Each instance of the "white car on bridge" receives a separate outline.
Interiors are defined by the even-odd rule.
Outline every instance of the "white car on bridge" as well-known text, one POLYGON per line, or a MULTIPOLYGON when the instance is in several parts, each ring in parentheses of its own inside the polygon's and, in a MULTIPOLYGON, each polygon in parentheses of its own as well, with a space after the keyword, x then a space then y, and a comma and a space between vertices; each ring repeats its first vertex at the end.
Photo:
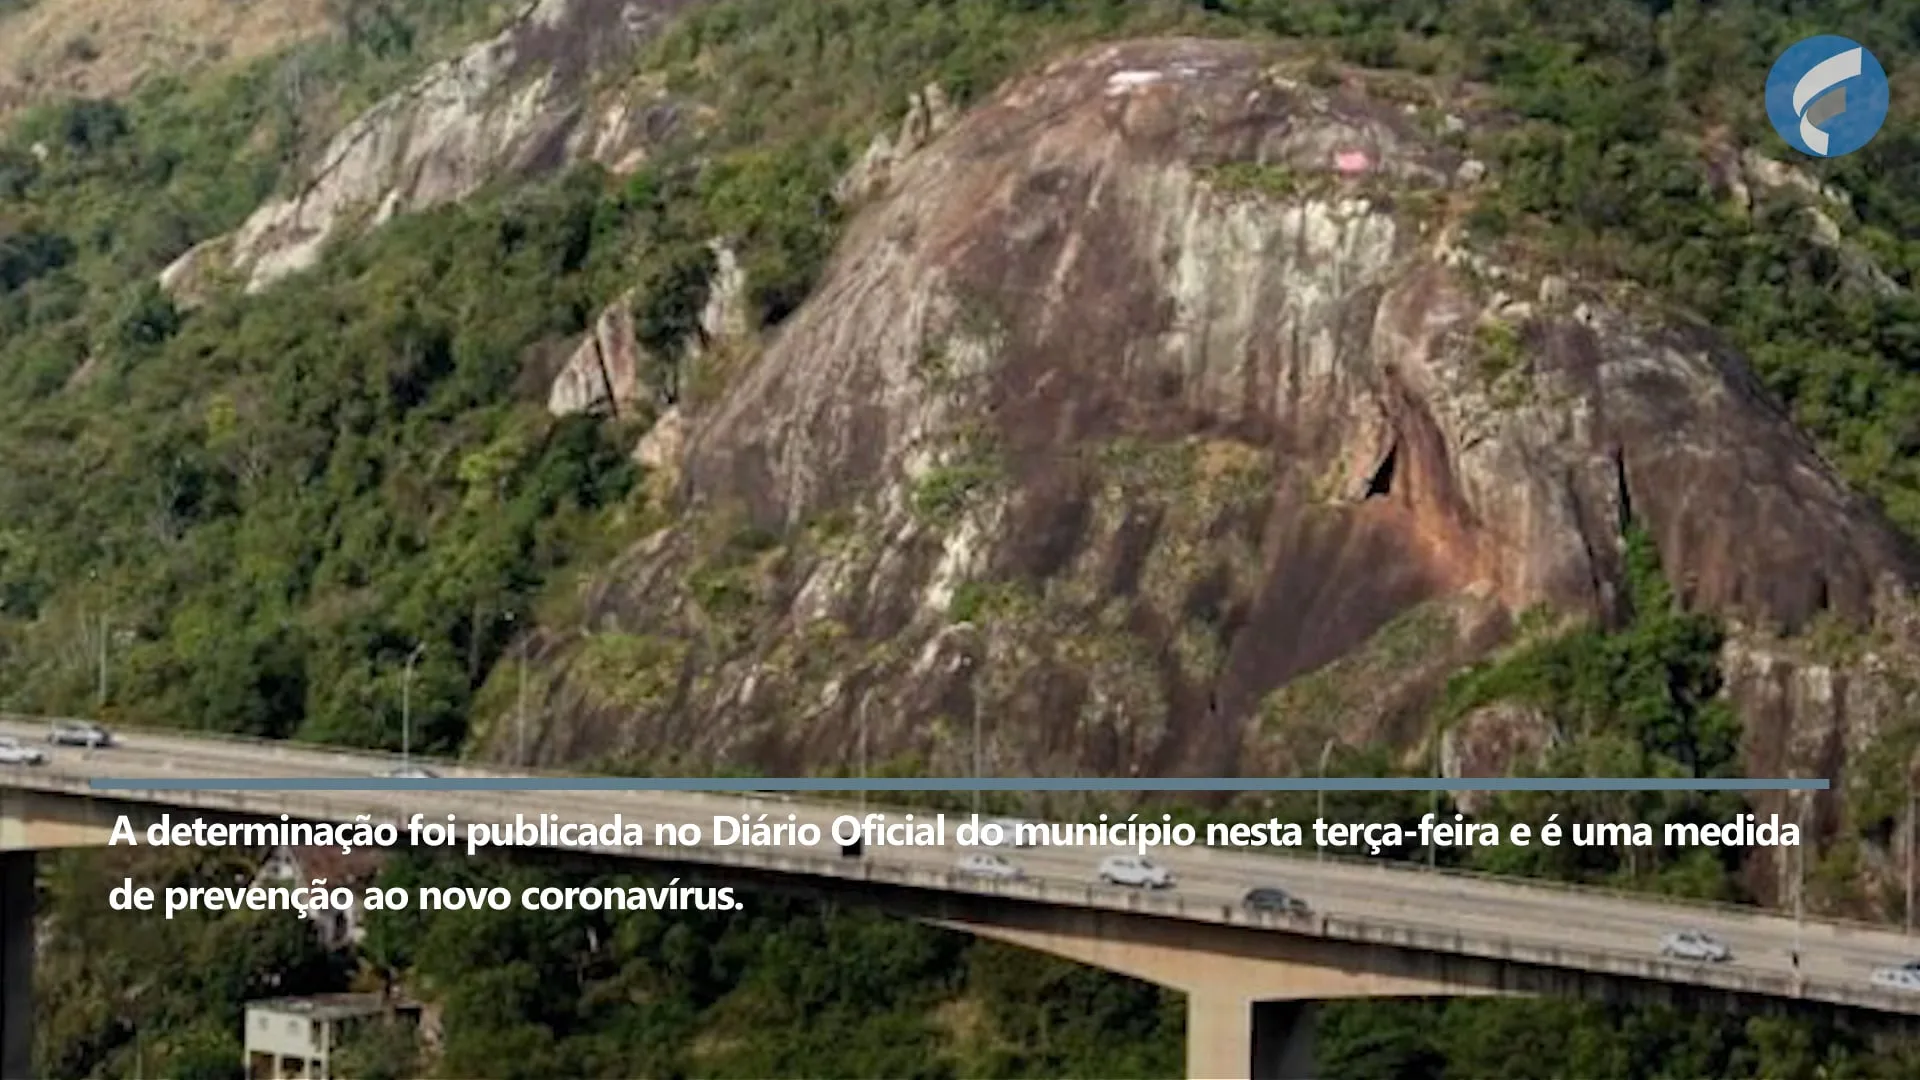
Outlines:
POLYGON ((1174 876, 1167 868, 1142 855, 1130 854, 1116 854, 1103 859, 1098 868, 1098 877, 1104 883, 1156 889, 1170 887, 1174 884, 1174 876))
POLYGON ((91 749, 108 747, 114 745, 114 738, 106 728, 96 723, 77 720, 55 720, 51 726, 47 742, 56 745, 76 745, 91 749))
POLYGON ((1023 819, 1006 817, 995 819, 988 823, 996 825, 1002 830, 1002 843, 1007 846, 1024 849, 1033 847, 1030 830, 1036 823, 1023 819), (1022 833, 1025 826, 1029 831, 1022 833))
POLYGON ((28 746, 13 737, 0 737, 0 764, 27 765, 39 765, 47 762, 47 755, 37 748, 28 746))
POLYGON ((1709 962, 1724 962, 1731 958, 1731 950, 1715 937, 1699 930, 1687 929, 1669 933, 1660 940, 1660 951, 1662 956, 1709 962))
POLYGON ((1003 880, 1017 880, 1025 876, 1022 869, 1002 856, 988 852, 975 852, 964 856, 955 864, 955 872, 965 875, 1003 880))
POLYGON ((1884 967, 1874 970, 1871 976, 1871 982, 1875 985, 1883 988, 1907 992, 1920 992, 1920 959, 1895 967, 1884 967))

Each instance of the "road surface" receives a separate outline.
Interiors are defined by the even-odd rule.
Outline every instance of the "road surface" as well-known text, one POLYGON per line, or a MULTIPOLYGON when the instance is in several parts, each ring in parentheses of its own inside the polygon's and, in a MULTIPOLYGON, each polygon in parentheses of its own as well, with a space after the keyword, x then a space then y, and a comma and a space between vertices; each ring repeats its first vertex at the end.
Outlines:
MULTIPOLYGON (((1157 849, 1152 856, 1176 874, 1177 884, 1163 894, 1215 922, 1227 908, 1235 920, 1284 928, 1287 920, 1238 914, 1242 896, 1256 886, 1280 886, 1308 901, 1317 915, 1421 928, 1492 942, 1643 960, 1656 958, 1660 936, 1679 927, 1704 930, 1728 944, 1734 956, 1713 974, 1688 961, 1661 965, 1661 977, 1684 983, 1739 973, 1805 980, 1807 995, 1920 1015, 1920 996, 1870 987, 1871 970, 1920 956, 1920 944, 1894 930, 1760 913, 1758 909, 1682 903, 1392 865, 1250 850, 1194 848, 1157 849)), ((829 833, 835 815, 859 812, 856 805, 785 797, 671 792, 394 792, 245 793, 254 808, 269 799, 290 812, 344 821, 366 812, 401 823, 413 813, 458 814, 462 820, 504 820, 550 812, 569 822, 636 821, 692 821, 709 830, 714 815, 775 810, 775 821, 791 811, 829 833)), ((396 756, 331 750, 307 745, 145 732, 121 733, 119 745, 102 750, 47 746, 45 723, 0 719, 0 735, 11 735, 50 751, 50 762, 40 766, 0 766, 0 786, 35 786, 94 777, 352 777, 384 775, 398 764, 396 756)), ((1122 897, 1132 890, 1098 885, 1095 868, 1102 857, 1120 849, 999 849, 1053 897, 1122 897)), ((964 851, 952 843, 953 827, 967 815, 949 813, 947 847, 866 847, 864 861, 875 866, 947 874, 964 851)), ((751 865, 744 856, 767 850, 816 859, 826 874, 849 873, 828 839, 822 847, 724 851, 711 861, 751 865)), ((149 793, 103 792, 110 797, 213 807, 226 795, 165 791, 149 793)), ((432 761, 440 776, 515 775, 432 761)), ((948 887, 992 893, 1001 885, 955 877, 948 887)), ((702 854, 678 851, 676 860, 704 861, 702 854)), ((623 853, 643 859, 663 853, 648 849, 623 853)), ((909 811, 886 808, 895 819, 909 811)), ((921 821, 935 811, 914 810, 921 821)))

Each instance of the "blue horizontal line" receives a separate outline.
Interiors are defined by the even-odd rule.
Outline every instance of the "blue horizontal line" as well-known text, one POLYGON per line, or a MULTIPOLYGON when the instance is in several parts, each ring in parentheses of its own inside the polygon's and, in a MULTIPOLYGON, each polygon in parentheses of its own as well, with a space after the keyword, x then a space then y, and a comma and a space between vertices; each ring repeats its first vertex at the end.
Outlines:
POLYGON ((782 792, 917 792, 1030 791, 1285 792, 1353 791, 1378 792, 1487 791, 1495 792, 1696 791, 1825 791, 1832 785, 1826 778, 1743 778, 1725 779, 1540 777, 1518 778, 1433 778, 1411 777, 1328 778, 1161 777, 931 778, 505 777, 408 778, 379 777, 271 778, 105 778, 89 781, 95 790, 200 791, 593 791, 782 792))

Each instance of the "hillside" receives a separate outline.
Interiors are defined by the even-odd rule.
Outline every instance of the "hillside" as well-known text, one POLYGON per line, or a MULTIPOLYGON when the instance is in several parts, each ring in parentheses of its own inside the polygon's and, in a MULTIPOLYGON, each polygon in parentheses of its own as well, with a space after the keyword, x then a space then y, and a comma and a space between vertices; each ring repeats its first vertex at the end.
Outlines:
MULTIPOLYGON (((1920 361, 1920 126, 1902 111, 1866 152, 1833 163, 1790 163, 1747 93, 1780 46, 1816 29, 1761 6, 1296 4, 1227 0, 540 0, 517 7, 381 3, 111 101, 45 99, 0 137, 0 456, 22 465, 0 474, 0 690, 11 708, 396 747, 404 657, 426 645, 410 694, 416 747, 638 772, 1302 773, 1373 772, 1817 773, 1836 777, 1809 861, 1811 909, 1898 919, 1916 715, 1920 361)), ((1130 983, 1025 970, 1002 950, 795 910, 670 946, 649 926, 601 952, 602 929, 568 925, 535 960, 474 960, 530 998, 453 991, 463 935, 539 935, 517 924, 395 925, 378 959, 447 995, 453 1064, 522 1060, 530 1075, 622 1070, 614 1044, 644 1029, 689 1069, 760 1076, 816 1059, 766 1032, 807 1029, 853 1073, 936 1059, 951 1073, 1157 1070, 1173 1060, 1164 1000, 1130 983), (775 1009, 795 945, 842 932, 914 990, 891 1002, 855 973, 775 1009), (1106 1047, 1076 1026, 1057 1044, 989 1000, 1060 978, 1128 1035, 1106 1047), (712 977, 642 1007, 662 952, 712 977)), ((1519 1060, 1439 1026, 1579 1033, 1644 1023, 1634 1055, 1685 1045, 1702 1074, 1799 1075, 1794 1045, 1830 1062, 1873 1058, 1851 1038, 1559 1006, 1461 1003, 1444 1024, 1413 1006, 1357 1006, 1336 1015, 1353 1075, 1496 1074, 1519 1060), (1396 1064, 1352 1065, 1386 1031, 1396 1064)), ((1778 865, 1660 850, 1483 867, 1763 903, 1787 899, 1778 865)), ((91 1001, 114 977, 62 941, 64 1072, 126 1059, 126 1041, 91 1001)), ((1847 25, 1900 79, 1919 24, 1879 8, 1847 25)), ((1650 795, 1610 813, 1711 818, 1732 803, 1650 795)), ((1572 798, 1464 802, 1484 817, 1586 810, 1572 798)), ((1299 813, 1283 799, 1179 809, 1198 814, 1299 813)), ((1335 814, 1413 813, 1411 803, 1353 799, 1335 814)), ((1632 1058, 1578 1058, 1593 1075, 1638 1075, 1632 1058)), ((174 1049, 224 1053, 212 1020, 174 1049)), ((300 976, 321 987, 343 976, 316 959, 300 976)))
POLYGON ((283 3, 238 5, 217 0, 194 0, 162 6, 106 0, 10 0, 0 6, 0 123, 29 105, 70 97, 116 97, 126 94, 144 80, 159 73, 185 77, 202 68, 245 64, 326 32, 329 25, 325 0, 289 0, 283 3))

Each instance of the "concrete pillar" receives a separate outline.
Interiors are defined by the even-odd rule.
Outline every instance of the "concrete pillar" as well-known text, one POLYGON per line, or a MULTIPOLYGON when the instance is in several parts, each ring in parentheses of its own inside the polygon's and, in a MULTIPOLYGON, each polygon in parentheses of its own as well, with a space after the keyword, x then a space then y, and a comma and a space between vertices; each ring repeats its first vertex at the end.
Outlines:
POLYGON ((1192 1080, 1312 1080, 1316 1075, 1315 1031, 1316 1009, 1313 1001, 1254 1001, 1229 993, 1198 992, 1188 995, 1187 1076, 1192 1080))
POLYGON ((32 1053, 33 985, 35 938, 35 857, 32 851, 0 852, 0 1076, 10 1080, 27 1080, 34 1076, 32 1053))
POLYGON ((1262 1001, 1252 1003, 1252 1080, 1313 1080, 1318 1075, 1316 1046, 1317 1004, 1310 1000, 1262 1001))
POLYGON ((1188 994, 1186 1043, 1187 1073, 1189 1080, 1252 1080, 1253 1009, 1251 1001, 1233 994, 1209 994, 1204 990, 1188 994))

